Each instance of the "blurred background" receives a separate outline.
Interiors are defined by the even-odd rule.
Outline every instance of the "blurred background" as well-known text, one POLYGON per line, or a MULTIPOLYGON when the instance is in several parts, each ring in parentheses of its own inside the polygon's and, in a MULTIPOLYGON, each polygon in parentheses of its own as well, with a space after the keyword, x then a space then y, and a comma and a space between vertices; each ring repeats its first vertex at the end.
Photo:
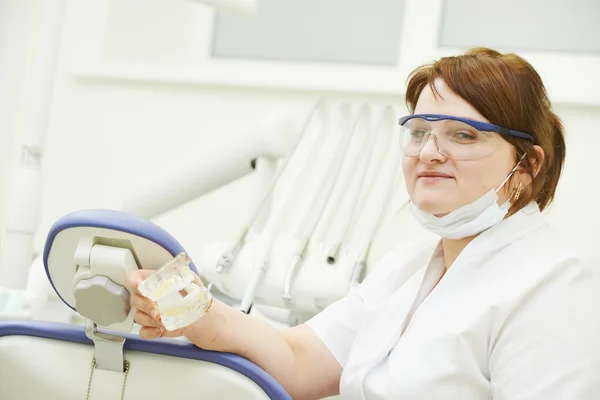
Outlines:
MULTIPOLYGON (((30 121, 40 119, 32 105, 40 95, 39 72, 52 57, 43 45, 49 34, 48 15, 60 22, 54 69, 50 76, 52 92, 47 105, 47 124, 42 117, 43 151, 39 155, 40 197, 31 257, 39 254, 52 223, 71 211, 89 208, 121 209, 128 190, 140 179, 157 174, 175 161, 198 156, 213 143, 229 143, 232 147, 253 140, 247 135, 252 124, 273 112, 286 112, 300 127, 319 97, 348 102, 355 108, 368 101, 377 111, 390 104, 399 118, 406 113, 403 90, 408 73, 421 64, 480 45, 517 53, 530 61, 545 80, 554 108, 566 126, 567 161, 554 203, 546 214, 549 220, 585 251, 593 253, 600 219, 596 207, 600 193, 596 159, 600 141, 600 3, 594 0, 514 0, 496 1, 464 0, 243 0, 237 1, 145 0, 0 0, 0 211, 0 227, 6 227, 7 217, 16 212, 10 200, 13 180, 22 164, 30 121)), ((256 183, 250 175, 152 218, 175 237, 194 255, 208 242, 235 235, 242 221, 248 220, 256 183)), ((395 212, 407 199, 400 183, 371 258, 376 261, 390 246, 423 233, 406 214, 395 212)))

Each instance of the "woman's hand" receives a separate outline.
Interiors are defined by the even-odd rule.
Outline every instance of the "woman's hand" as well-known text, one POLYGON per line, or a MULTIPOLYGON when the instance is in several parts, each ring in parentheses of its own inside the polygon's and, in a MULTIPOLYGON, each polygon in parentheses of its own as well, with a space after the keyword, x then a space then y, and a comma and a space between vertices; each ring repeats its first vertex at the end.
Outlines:
MULTIPOLYGON (((139 284, 156 271, 150 270, 140 269, 128 273, 125 281, 134 294, 130 297, 130 303, 132 307, 136 309, 135 320, 141 327, 139 334, 143 339, 153 339, 161 337, 173 337, 186 336, 195 344, 199 347, 208 350, 224 351, 223 341, 218 339, 225 339, 219 332, 224 320, 222 313, 230 310, 233 311, 229 306, 215 299, 208 312, 202 318, 190 325, 173 331, 168 331, 162 323, 159 311, 155 302, 142 295, 138 289, 139 284)), ((203 286, 201 280, 194 274, 195 279, 193 283, 203 286)))
MULTIPOLYGON (((321 398, 337 394, 342 370, 339 364, 320 339, 309 326, 303 325, 282 331, 261 320, 245 314, 215 299, 207 313, 189 326, 173 331, 167 331, 161 323, 157 305, 139 292, 138 285, 155 271, 149 270, 137 270, 127 274, 127 283, 134 293, 131 297, 131 306, 136 308, 135 321, 141 325, 140 336, 145 339, 152 339, 160 337, 168 337, 185 336, 198 347, 203 349, 237 354, 255 363, 280 382, 294 399, 311 398, 321 398)), ((195 283, 201 285, 200 279, 196 276, 195 283)))

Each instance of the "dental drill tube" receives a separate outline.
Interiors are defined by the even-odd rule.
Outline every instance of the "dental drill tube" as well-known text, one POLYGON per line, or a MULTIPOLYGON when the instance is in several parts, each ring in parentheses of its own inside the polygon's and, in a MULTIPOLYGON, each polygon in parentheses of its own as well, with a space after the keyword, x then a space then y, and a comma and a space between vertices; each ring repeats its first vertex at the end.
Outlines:
POLYGON ((294 278, 297 270, 301 262, 302 262, 308 245, 309 239, 305 237, 300 243, 297 249, 296 249, 294 257, 290 266, 288 269, 285 280, 283 297, 284 301, 288 302, 292 300, 291 293, 291 285, 294 278))
POLYGON ((344 238, 354 214, 360 193, 360 189, 361 185, 353 179, 351 187, 356 187, 356 190, 350 190, 350 194, 342 200, 342 203, 337 211, 339 215, 343 216, 343 225, 336 221, 340 218, 335 218, 333 222, 335 228, 331 235, 334 239, 333 243, 330 245, 326 254, 326 260, 328 264, 334 264, 336 261, 344 238), (347 206, 348 202, 347 197, 352 197, 352 203, 350 207, 347 206))
POLYGON ((296 144, 294 149, 283 166, 273 174, 273 170, 276 169, 276 163, 270 159, 262 157, 257 159, 255 165, 256 173, 260 175, 274 175, 269 186, 266 191, 263 197, 251 214, 249 222, 242 228, 240 233, 232 245, 217 261, 216 272, 221 273, 227 270, 233 262, 242 248, 250 231, 263 214, 266 206, 271 202, 274 189, 286 168, 290 158, 296 153, 300 138, 296 144))
POLYGON ((366 269, 368 257, 372 243, 383 218, 386 209, 392 197, 396 173, 401 157, 399 154, 394 154, 395 149, 399 148, 399 146, 391 146, 386 155, 386 159, 390 158, 390 165, 385 173, 381 193, 377 199, 376 204, 377 213, 371 220, 371 225, 367 230, 368 234, 366 238, 367 242, 359 256, 354 266, 351 274, 350 283, 351 287, 358 285, 361 276, 366 269))
POLYGON ((371 242, 370 240, 360 253, 359 257, 353 267, 351 274, 350 281, 351 287, 354 287, 358 285, 361 277, 366 269, 367 261, 369 254, 371 246, 371 242))
MULTIPOLYGON (((248 234, 255 224, 261 215, 265 206, 270 200, 277 185, 283 175, 287 170, 292 158, 296 155, 301 144, 306 137, 308 131, 308 127, 313 118, 317 114, 324 114, 328 103, 324 100, 319 100, 310 112, 305 124, 295 144, 293 149, 280 169, 276 172, 269 188, 265 194, 262 200, 254 211, 249 222, 241 231, 233 245, 227 250, 223 256, 219 258, 216 268, 217 273, 221 273, 229 268, 241 250, 244 244, 248 234)), ((256 165, 257 172, 266 168, 259 159, 256 165)))
POLYGON ((240 308, 243 313, 249 314, 253 305, 254 297, 257 288, 260 282, 264 276, 266 272, 267 266, 268 261, 264 260, 258 267, 255 271, 251 278, 245 291, 242 300, 240 308))
POLYGON ((248 227, 244 227, 241 232, 234 244, 218 261, 216 268, 216 273, 221 273, 227 269, 231 264, 241 249, 243 244, 245 241, 249 229, 248 227))
POLYGON ((344 197, 333 222, 334 229, 331 235, 334 239, 326 254, 326 259, 327 263, 332 264, 336 262, 341 246, 347 234, 359 203, 360 194, 365 190, 367 173, 372 167, 377 171, 379 168, 379 162, 372 166, 372 160, 378 140, 386 134, 391 140, 392 134, 392 129, 390 129, 390 122, 395 123, 393 110, 391 106, 387 106, 384 110, 373 132, 367 132, 368 143, 367 150, 361 158, 360 171, 355 178, 352 174, 351 184, 347 186, 351 188, 349 195, 344 197), (342 223, 337 221, 341 219, 342 223), (369 133, 371 134, 369 139, 369 133))
MULTIPOLYGON (((261 256, 260 260, 254 268, 249 282, 244 291, 241 307, 241 311, 247 314, 251 311, 254 299, 255 293, 269 266, 269 257, 276 240, 276 235, 285 219, 285 216, 296 202, 296 196, 289 195, 300 191, 302 181, 299 176, 285 197, 285 203, 275 212, 272 225, 266 227, 264 234, 270 238, 264 252, 261 256)), ((320 99, 310 112, 303 126, 300 141, 305 138, 315 120, 319 123, 319 129, 309 152, 309 157, 304 161, 302 171, 315 165, 314 158, 322 151, 323 144, 329 124, 329 110, 330 106, 328 101, 324 99, 320 99)), ((296 145, 300 145, 299 141, 296 145)))
MULTIPOLYGON (((324 213, 331 199, 334 188, 339 178, 341 167, 346 156, 352 139, 357 129, 357 123, 349 133, 351 115, 349 105, 343 102, 339 109, 339 116, 341 120, 338 128, 341 132, 339 141, 336 147, 337 151, 327 165, 325 176, 319 181, 314 195, 305 211, 301 220, 303 224, 300 230, 300 244, 294 256, 293 261, 286 273, 282 297, 284 301, 289 303, 292 299, 291 292, 292 283, 303 259, 308 243, 324 213)), ((365 114, 364 110, 371 111, 364 105, 359 115, 358 120, 362 122, 365 114)))

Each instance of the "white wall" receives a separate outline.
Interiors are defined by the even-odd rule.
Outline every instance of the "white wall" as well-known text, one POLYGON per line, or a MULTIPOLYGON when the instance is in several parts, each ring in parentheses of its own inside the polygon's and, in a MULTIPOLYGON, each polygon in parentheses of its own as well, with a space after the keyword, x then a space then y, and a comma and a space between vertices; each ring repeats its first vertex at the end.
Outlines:
POLYGON ((4 207, 9 176, 18 161, 19 154, 19 136, 23 128, 25 105, 27 101, 28 86, 29 82, 26 79, 34 49, 35 26, 37 9, 32 1, 25 1, 1 0, 0 5, 0 211, 0 222, 4 216, 4 207))
MULTIPOLYGON (((285 109, 301 121, 309 110, 320 93, 175 85, 76 80, 70 73, 70 61, 79 44, 77 13, 79 5, 72 1, 68 3, 45 156, 43 161, 44 191, 42 222, 36 241, 36 249, 42 248, 46 232, 54 221, 66 213, 83 208, 118 208, 128 184, 168 163, 174 158, 192 156, 217 137, 239 138, 247 124, 274 109, 285 109)), ((600 109, 578 107, 574 105, 559 105, 555 108, 566 124, 568 145, 567 167, 548 219, 587 250, 592 252, 596 226, 600 225, 600 215, 595 212, 596 198, 600 193, 594 162, 600 138, 596 133, 600 124, 600 109)), ((2 83, 9 83, 0 87, 0 206, 5 202, 8 176, 18 159, 18 147, 22 124, 23 99, 28 96, 26 81, 22 83, 27 64, 27 50, 31 46, 39 0, 4 0, 0 5, 0 25, 12 34, 0 36, 2 83)), ((158 223, 173 233, 192 253, 207 241, 233 233, 248 211, 240 197, 249 187, 249 179, 193 202, 157 219, 158 223)), ((406 213, 402 213, 386 222, 376 256, 393 243, 421 232, 406 213)), ((399 96, 343 96, 355 103, 368 99, 380 104, 391 103, 402 113, 403 97, 399 96)), ((397 205, 404 200, 402 188, 397 198, 397 205)))

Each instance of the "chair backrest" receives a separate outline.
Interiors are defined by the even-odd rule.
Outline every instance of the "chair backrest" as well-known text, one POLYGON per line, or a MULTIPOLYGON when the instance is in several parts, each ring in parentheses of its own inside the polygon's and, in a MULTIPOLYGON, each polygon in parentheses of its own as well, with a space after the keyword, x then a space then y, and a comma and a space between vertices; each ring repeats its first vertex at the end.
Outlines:
POLYGON ((99 276, 107 277, 115 287, 130 291, 125 284, 125 271, 139 268, 156 269, 185 249, 167 232, 150 222, 126 213, 109 210, 84 210, 67 215, 57 221, 49 231, 44 252, 44 264, 50 283, 66 305, 86 317, 92 330, 79 325, 37 321, 0 321, 0 399, 150 399, 193 398, 204 399, 247 399, 252 400, 291 399, 285 390, 266 372, 248 360, 233 354, 203 351, 185 339, 160 339, 147 341, 132 333, 134 309, 126 309, 122 306, 129 303, 119 294, 117 303, 110 292, 91 291, 86 295, 93 300, 79 304, 74 294, 79 272, 83 271, 86 280, 99 276), (124 372, 121 363, 129 366, 124 372), (100 322, 108 325, 96 326, 100 322))
POLYGON ((199 399, 245 399, 249 400, 278 399, 292 399, 271 376, 251 362, 234 354, 205 351, 186 341, 174 339, 143 340, 134 335, 128 334, 124 347, 124 358, 130 364, 126 378, 124 373, 95 369, 90 381, 94 351, 93 342, 84 334, 84 327, 59 323, 35 321, 0 321, 0 399, 59 399, 63 400, 80 399, 167 399, 176 398, 199 399))

